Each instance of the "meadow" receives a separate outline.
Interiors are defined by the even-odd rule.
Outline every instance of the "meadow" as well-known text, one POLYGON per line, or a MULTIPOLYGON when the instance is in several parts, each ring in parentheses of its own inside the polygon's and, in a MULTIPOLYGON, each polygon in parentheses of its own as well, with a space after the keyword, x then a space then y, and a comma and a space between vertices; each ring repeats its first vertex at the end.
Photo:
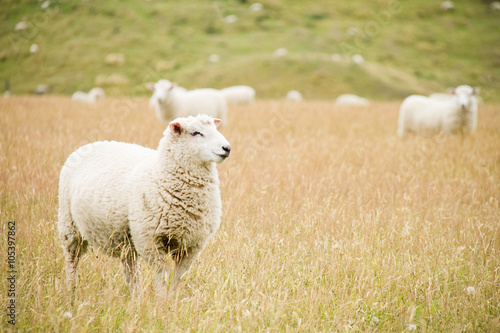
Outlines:
MULTIPOLYGON (((143 298, 131 297, 119 261, 95 251, 84 256, 79 267, 79 281, 74 304, 66 291, 63 254, 57 234, 57 186, 60 169, 68 155, 80 145, 97 140, 125 141, 156 148, 165 126, 157 121, 144 98, 111 98, 90 106, 72 103, 68 97, 22 97, 0 98, 0 227, 2 239, 7 239, 9 221, 16 221, 16 328, 9 324, 6 310, 0 311, 1 331, 70 332, 153 332, 174 331, 213 332, 402 332, 415 328, 419 332, 499 332, 500 323, 500 144, 500 104, 480 105, 478 131, 472 136, 396 137, 396 126, 399 102, 374 102, 368 107, 335 107, 331 101, 314 101, 292 104, 279 100, 259 100, 252 106, 230 107, 229 122, 221 131, 232 145, 232 154, 219 168, 224 213, 221 227, 191 269, 175 297, 167 300, 155 299, 150 267, 142 262, 143 298)), ((0 270, 2 308, 7 305, 7 265, 0 270)), ((0 258, 7 258, 7 241, 0 242, 0 258)))

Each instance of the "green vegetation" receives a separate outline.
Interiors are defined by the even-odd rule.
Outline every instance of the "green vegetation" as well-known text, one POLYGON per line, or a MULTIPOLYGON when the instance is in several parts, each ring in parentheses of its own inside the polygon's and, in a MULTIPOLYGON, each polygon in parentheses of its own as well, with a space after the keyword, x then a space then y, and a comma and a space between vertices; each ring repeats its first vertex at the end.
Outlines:
POLYGON ((456 0, 454 12, 443 12, 435 0, 410 1, 398 0, 309 1, 263 0, 263 11, 253 12, 248 8, 253 1, 208 1, 196 0, 187 2, 154 0, 124 1, 69 1, 53 0, 47 9, 41 10, 41 1, 2 1, 0 8, 0 79, 10 81, 11 91, 16 94, 31 93, 38 84, 50 84, 55 94, 69 95, 76 90, 87 90, 100 83, 111 96, 132 95, 149 95, 144 83, 166 77, 188 88, 207 87, 221 88, 228 85, 247 84, 254 86, 261 98, 275 98, 283 96, 288 90, 299 89, 307 98, 330 99, 341 93, 353 92, 378 100, 399 99, 410 93, 428 93, 465 83, 480 86, 484 100, 499 100, 493 95, 500 85, 500 13, 491 11, 487 1, 456 0), (126 60, 122 66, 106 64, 105 57, 111 53, 124 53, 126 60), (349 62, 351 53, 359 53, 366 59, 365 67, 359 68, 349 62), (118 73, 126 81, 103 84, 97 78, 105 78, 118 73), (272 52, 280 47, 288 48, 288 56, 283 59, 272 59, 272 52), (15 31, 14 27, 21 19, 29 24, 25 31, 15 31), (239 19, 233 24, 224 24, 223 17, 235 14, 239 19), (212 52, 220 55, 220 63, 211 63, 207 59, 212 52), (34 55, 28 51, 33 43, 39 44, 40 51, 34 55), (333 62, 330 55, 337 53, 345 57, 341 62, 333 62), (352 37, 346 32, 352 26, 359 32, 352 37))

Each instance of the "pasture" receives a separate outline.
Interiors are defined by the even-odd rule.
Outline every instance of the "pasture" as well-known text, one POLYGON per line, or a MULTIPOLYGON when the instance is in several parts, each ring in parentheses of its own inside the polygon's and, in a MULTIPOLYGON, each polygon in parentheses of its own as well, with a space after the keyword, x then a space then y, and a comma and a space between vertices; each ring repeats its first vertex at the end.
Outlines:
MULTIPOLYGON (((498 332, 500 325, 500 105, 480 105, 478 129, 474 136, 396 137, 399 102, 372 103, 369 107, 335 107, 332 101, 312 101, 292 104, 276 100, 259 101, 250 106, 229 107, 229 123, 220 130, 232 145, 232 154, 219 168, 224 213, 221 227, 186 276, 176 298, 155 301, 151 269, 142 262, 143 298, 130 297, 119 261, 94 251, 84 256, 79 267, 79 280, 74 305, 66 292, 63 254, 57 234, 57 184, 61 166, 72 151, 83 144, 99 140, 125 141, 156 148, 166 125, 159 124, 145 98, 113 98, 91 105, 71 103, 69 97, 13 97, 0 99, 0 211, 2 239, 7 239, 8 221, 16 221, 16 327, 21 331, 62 332, 112 332, 117 331, 140 332, 180 331, 227 332, 407 331, 415 325, 418 332, 498 332)), ((7 265, 0 271, 2 308, 7 306, 7 265)), ((3 308, 0 315, 2 331, 13 329, 3 308)), ((7 258, 7 241, 0 242, 0 257, 7 258)))

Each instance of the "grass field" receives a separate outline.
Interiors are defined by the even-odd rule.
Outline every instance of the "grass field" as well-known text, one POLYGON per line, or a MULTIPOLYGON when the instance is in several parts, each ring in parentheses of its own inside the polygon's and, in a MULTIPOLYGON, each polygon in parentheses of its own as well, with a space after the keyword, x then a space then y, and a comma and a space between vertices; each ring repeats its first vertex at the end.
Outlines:
MULTIPOLYGON (((367 108, 339 108, 328 102, 308 102, 290 105, 278 100, 258 101, 254 106, 231 108, 229 125, 220 130, 232 145, 232 156, 219 167, 224 213, 220 229, 185 277, 182 288, 174 299, 158 302, 154 297, 151 271, 145 262, 142 266, 144 296, 139 299, 130 297, 119 261, 91 251, 81 261, 76 299, 73 306, 66 292, 63 255, 56 229, 58 172, 68 155, 81 144, 101 139, 131 142, 156 148, 164 128, 147 107, 147 99, 108 99, 94 106, 75 104, 62 97, 15 97, 0 99, 0 225, 3 239, 7 239, 9 221, 16 220, 16 310, 18 331, 59 332, 155 332, 170 331, 229 332, 408 331, 415 324, 418 332, 499 332, 500 322, 500 144, 500 105, 480 105, 477 135, 397 139, 395 133, 399 103, 376 103, 367 108), (64 318, 64 312, 70 312, 73 318, 64 318), (475 293, 466 292, 473 286, 475 293)), ((0 271, 2 307, 7 307, 7 265, 0 271)), ((0 331, 14 331, 3 308, 0 331)), ((7 241, 0 242, 0 258, 7 258, 7 241)))

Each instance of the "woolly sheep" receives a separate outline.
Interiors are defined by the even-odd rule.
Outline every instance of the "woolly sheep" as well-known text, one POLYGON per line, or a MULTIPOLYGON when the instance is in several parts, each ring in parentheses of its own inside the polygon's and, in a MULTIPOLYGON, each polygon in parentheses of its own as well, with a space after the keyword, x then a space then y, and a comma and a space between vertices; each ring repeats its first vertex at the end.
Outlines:
POLYGON ((222 89, 221 90, 227 103, 235 105, 240 104, 252 104, 255 99, 255 91, 252 87, 245 85, 240 85, 236 86, 233 86, 222 89))
POLYGON ((96 87, 92 89, 87 93, 80 91, 75 92, 72 96, 72 101, 75 101, 89 103, 91 104, 97 102, 95 101, 101 100, 105 98, 105 94, 103 89, 98 87, 96 87))
POLYGON ((443 1, 440 6, 442 11, 449 11, 454 10, 454 3, 451 1, 443 1))
POLYGON ((281 58, 287 56, 288 52, 286 48, 279 48, 274 51, 273 56, 275 58, 281 58))
POLYGON ((495 1, 491 3, 490 6, 491 10, 494 11, 500 11, 500 2, 496 1, 495 1))
POLYGON ((286 95, 286 97, 285 97, 287 101, 292 101, 299 102, 303 100, 303 96, 302 95, 299 91, 295 90, 290 90, 286 95))
POLYGON ((132 292, 136 290, 138 279, 137 260, 139 256, 146 261, 155 269, 157 293, 165 295, 168 278, 167 266, 170 257, 175 264, 171 292, 175 291, 183 274, 187 272, 214 233, 218 230, 222 213, 218 173, 215 164, 223 162, 230 154, 230 144, 216 128, 222 121, 205 115, 199 115, 195 117, 177 118, 169 124, 156 150, 129 143, 102 141, 83 146, 71 154, 61 169, 59 184, 59 206, 57 226, 66 261, 67 284, 70 290, 74 291, 77 266, 81 257, 90 246, 112 256, 121 258, 126 278, 132 292))
POLYGON ((38 52, 39 50, 39 46, 36 44, 32 44, 30 47, 29 51, 33 54, 38 52))
POLYGON ((161 80, 153 85, 148 83, 148 87, 153 90, 153 94, 150 100, 150 106, 154 107, 158 119, 163 122, 167 122, 177 117, 183 117, 191 115, 203 114, 207 114, 214 117, 221 118, 223 122, 227 122, 227 103, 222 93, 218 90, 209 88, 184 91, 177 89, 175 84, 167 80, 161 80))
POLYGON ((224 20, 225 23, 230 24, 235 23, 237 20, 237 16, 235 15, 229 15, 225 17, 224 20))
POLYGON ((260 3, 254 3, 250 6, 250 10, 253 12, 258 12, 262 10, 263 9, 263 5, 260 3))
POLYGON ((370 102, 366 99, 353 94, 342 94, 336 98, 335 103, 336 105, 349 106, 368 106, 370 102))
POLYGON ((360 66, 364 63, 364 59, 363 56, 362 56, 358 54, 354 54, 351 58, 352 62, 357 65, 360 66))
POLYGON ((446 100, 440 100, 418 95, 411 95, 404 100, 400 108, 397 133, 400 137, 404 137, 407 132, 415 132, 419 134, 432 133, 439 132, 445 134, 452 133, 461 130, 465 127, 469 128, 470 132, 474 132, 477 124, 477 103, 474 95, 479 92, 479 88, 473 88, 467 85, 461 85, 454 89, 451 87, 449 91, 454 97, 446 100))
POLYGON ((211 54, 208 59, 210 63, 216 63, 220 61, 220 56, 217 54, 211 54))

